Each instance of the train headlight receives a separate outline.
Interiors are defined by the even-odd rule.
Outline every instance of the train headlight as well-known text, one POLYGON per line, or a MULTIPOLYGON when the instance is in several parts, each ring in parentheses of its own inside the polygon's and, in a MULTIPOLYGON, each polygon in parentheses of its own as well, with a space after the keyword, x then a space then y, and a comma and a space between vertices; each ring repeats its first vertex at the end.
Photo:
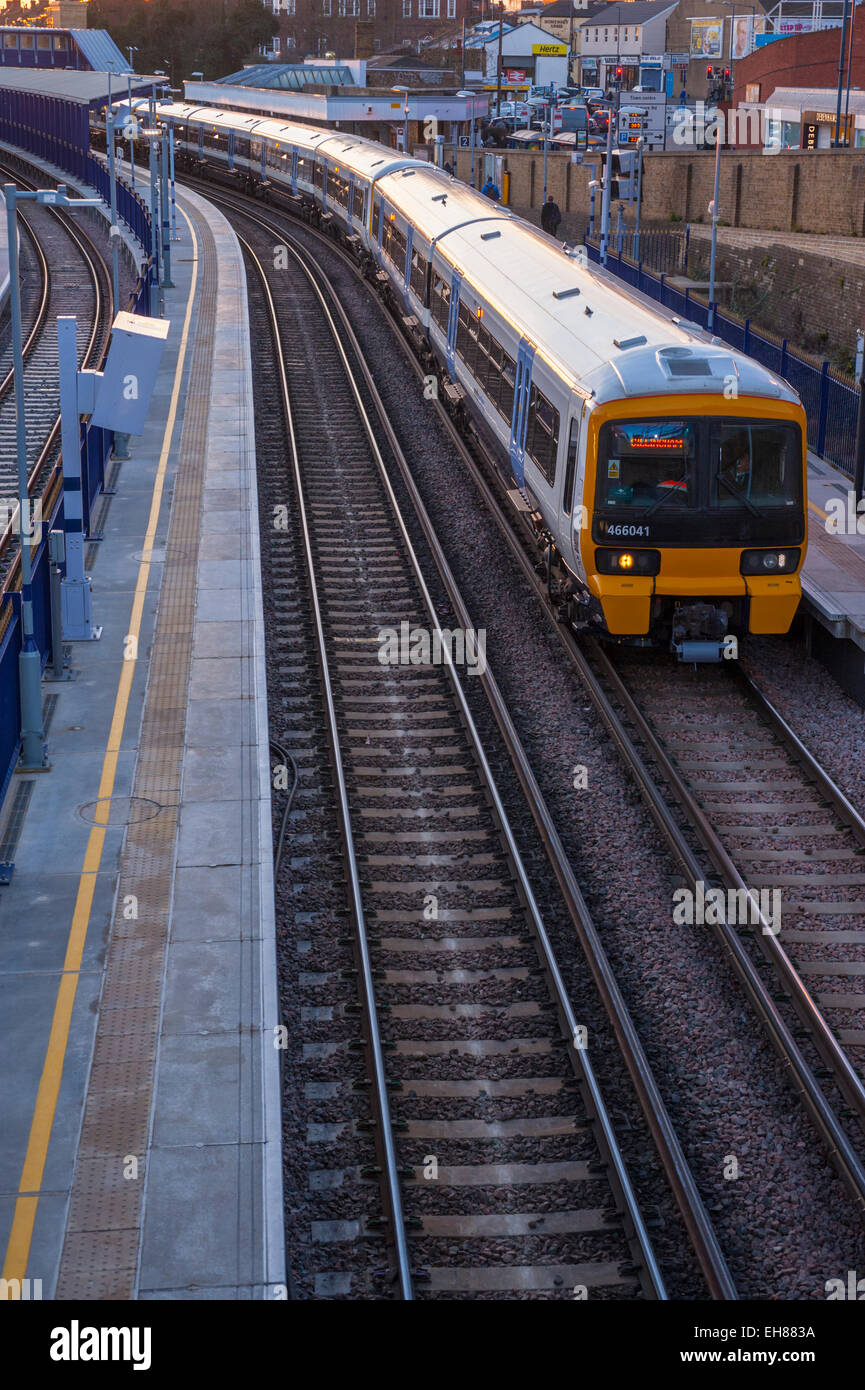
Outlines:
POLYGON ((778 550, 746 550, 741 553, 740 573, 748 575, 775 573, 789 573, 795 571, 799 563, 801 551, 798 547, 778 550))
POLYGON ((660 551, 648 549, 621 550, 610 548, 602 548, 595 551, 595 562, 598 573, 613 575, 636 574, 642 576, 654 576, 660 571, 660 551))

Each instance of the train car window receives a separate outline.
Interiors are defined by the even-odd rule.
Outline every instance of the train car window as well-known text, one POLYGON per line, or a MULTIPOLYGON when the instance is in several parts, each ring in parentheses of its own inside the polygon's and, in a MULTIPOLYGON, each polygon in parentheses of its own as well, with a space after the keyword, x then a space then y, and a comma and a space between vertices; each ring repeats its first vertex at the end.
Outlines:
POLYGON ((340 175, 331 170, 328 175, 328 197, 344 208, 348 207, 348 180, 340 175))
POLYGON ((502 348, 502 360, 499 397, 496 408, 509 423, 512 417, 516 372, 516 361, 502 348))
POLYGON ((715 421, 711 429, 710 454, 714 488, 713 505, 725 508, 740 508, 750 503, 759 507, 797 506, 800 502, 801 452, 796 432, 788 425, 773 422, 715 421))
POLYGON ((315 188, 321 189, 323 185, 323 167, 320 162, 316 162, 314 168, 314 180, 313 180, 315 188))
POLYGON ((432 318, 443 332, 447 334, 449 315, 450 293, 450 286, 434 271, 432 279, 430 305, 432 318))
POLYGON ((695 467, 697 433, 694 421, 663 419, 609 422, 601 427, 598 454, 598 503, 599 507, 649 509, 658 506, 694 506, 696 488, 695 467))
POLYGON ((297 176, 301 183, 312 183, 313 162, 307 155, 299 154, 297 157, 297 176))
POLYGON ((571 419, 562 504, 562 510, 566 515, 570 515, 572 510, 574 488, 579 440, 579 417, 571 419))
POLYGON ((249 141, 250 147, 250 158, 257 162, 260 161, 262 149, 262 140, 253 140, 249 141))
POLYGON ((236 134, 235 138, 234 153, 236 157, 249 159, 250 149, 250 142, 248 138, 236 134))
POLYGON ((426 291, 427 259, 420 251, 413 249, 411 260, 410 285, 414 292, 421 301, 425 302, 426 291))
POLYGON ((380 233, 381 205, 380 201, 375 201, 373 209, 373 240, 378 241, 380 233))
POLYGON ((364 190, 362 186, 355 184, 353 192, 353 215, 356 220, 362 221, 364 216, 364 190))
POLYGON ((530 394, 526 444, 526 451, 551 487, 555 483, 556 465, 560 420, 559 413, 533 383, 530 394))
POLYGON ((395 223, 388 220, 385 224, 382 244, 385 253, 392 262, 396 268, 404 272, 407 247, 407 239, 405 234, 395 223))

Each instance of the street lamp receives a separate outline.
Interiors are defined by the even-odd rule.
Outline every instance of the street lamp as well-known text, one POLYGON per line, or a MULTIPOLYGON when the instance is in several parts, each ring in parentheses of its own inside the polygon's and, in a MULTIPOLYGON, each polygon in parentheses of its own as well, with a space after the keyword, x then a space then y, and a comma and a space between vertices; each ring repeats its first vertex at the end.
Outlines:
POLYGON ((465 90, 461 90, 456 93, 457 97, 471 99, 471 187, 475 188, 475 93, 465 90))
POLYGON ((100 198, 68 198, 64 183, 55 189, 23 191, 11 183, 4 186, 7 221, 7 241, 10 271, 10 309, 16 418, 16 446, 20 542, 21 546, 21 649, 19 654, 20 730, 21 747, 19 769, 23 771, 38 771, 47 767, 42 720, 41 673, 41 657, 35 641, 34 628, 30 537, 33 529, 30 517, 24 389, 24 374, 17 227, 17 202, 33 201, 70 210, 101 206, 100 198))
POLYGON ((114 116, 112 103, 111 72, 107 73, 108 92, 106 114, 106 128, 109 170, 110 204, 110 229, 109 233, 112 250, 112 288, 114 308, 115 313, 119 310, 119 252, 120 232, 117 223, 117 209, 114 126, 114 116))
POLYGON ((409 90, 406 86, 396 85, 392 87, 392 92, 404 94, 404 116, 403 139, 403 153, 408 155, 408 123, 409 109, 408 94, 409 90))
MULTIPOLYGON (((134 150, 134 141, 130 135, 129 143, 131 171, 131 179, 132 189, 135 190, 135 173, 134 150)), ((131 72, 127 75, 128 97, 130 121, 133 117, 131 83, 131 72)), ((137 47, 130 45, 127 50, 129 55, 129 65, 131 70, 134 71, 134 65, 132 55, 139 51, 137 47)))
POLYGON ((551 115, 552 103, 550 98, 548 98, 544 107, 543 150, 543 202, 546 203, 547 199, 547 190, 548 182, 547 178, 548 160, 548 134, 551 121, 551 115))
POLYGON ((712 218, 709 288, 709 305, 707 327, 710 332, 714 330, 715 294, 715 276, 718 216, 719 210, 719 187, 721 144, 721 128, 716 121, 716 149, 714 183, 714 196, 709 208, 712 218))

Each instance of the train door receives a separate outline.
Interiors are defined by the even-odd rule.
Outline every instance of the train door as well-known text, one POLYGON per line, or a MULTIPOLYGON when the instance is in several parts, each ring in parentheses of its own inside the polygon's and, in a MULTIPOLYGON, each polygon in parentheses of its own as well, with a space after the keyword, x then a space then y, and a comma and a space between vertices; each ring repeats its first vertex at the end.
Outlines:
POLYGON ((372 243, 375 252, 376 262, 380 267, 382 259, 382 243, 384 216, 383 201, 379 195, 375 195, 373 199, 372 222, 372 243))
POLYGON ((204 156, 204 128, 200 125, 198 128, 198 155, 201 160, 204 156))
POLYGON ((532 369, 535 347, 523 338, 519 345, 516 365, 509 454, 513 476, 519 488, 523 488, 525 483, 524 463, 532 369))
POLYGON ((235 134, 234 130, 230 130, 228 136, 228 167, 232 172, 234 169, 234 160, 235 138, 235 134))
POLYGON ((290 176, 292 193, 297 197, 298 189, 298 151, 295 147, 291 153, 291 172, 290 176))
POLYGON ((263 185, 268 182, 267 159, 267 142, 262 139, 260 150, 260 180, 263 185))
POLYGON ((462 277, 461 273, 454 269, 452 273, 449 307, 446 350, 446 359, 449 373, 453 379, 455 375, 455 352, 458 324, 460 293, 462 277))
POLYGON ((579 565, 579 536, 584 514, 582 506, 582 483, 584 472, 580 462, 581 406, 578 402, 570 411, 565 446, 566 450, 564 476, 559 506, 559 525, 560 547, 566 566, 575 571, 579 565))

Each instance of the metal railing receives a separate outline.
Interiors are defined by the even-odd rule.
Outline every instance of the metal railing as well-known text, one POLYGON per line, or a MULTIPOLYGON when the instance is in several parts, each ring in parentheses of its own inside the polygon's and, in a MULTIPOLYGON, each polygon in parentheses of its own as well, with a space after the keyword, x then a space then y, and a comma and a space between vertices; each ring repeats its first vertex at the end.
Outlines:
MULTIPOLYGON (((801 398, 808 422, 808 447, 853 479, 858 403, 858 393, 852 380, 846 380, 826 359, 818 363, 791 349, 786 339, 777 342, 752 328, 751 321, 726 314, 716 307, 712 332, 720 339, 753 358, 789 382, 801 398)), ((636 263, 624 250, 633 237, 627 231, 621 251, 614 234, 606 262, 606 269, 634 288, 703 329, 708 329, 708 305, 689 292, 667 283, 667 272, 657 273, 646 265, 645 260, 636 263)), ((669 236, 678 243, 683 233, 669 232, 640 233, 640 255, 644 253, 646 236, 669 236)), ((591 262, 600 263, 599 247, 587 238, 584 243, 591 262)))

